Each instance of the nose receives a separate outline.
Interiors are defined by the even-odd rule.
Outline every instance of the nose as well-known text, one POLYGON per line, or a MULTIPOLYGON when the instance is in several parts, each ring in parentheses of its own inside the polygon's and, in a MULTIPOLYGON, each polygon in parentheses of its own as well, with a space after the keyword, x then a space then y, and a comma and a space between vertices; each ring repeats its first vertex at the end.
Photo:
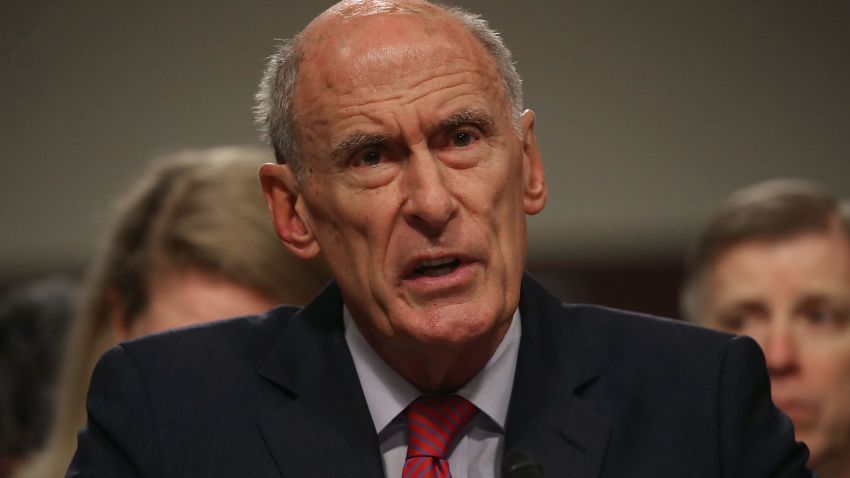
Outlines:
POLYGON ((446 182, 446 168, 438 159, 433 157, 428 150, 412 152, 405 168, 403 185, 404 191, 404 202, 402 206, 402 213, 409 224, 429 236, 435 236, 440 234, 454 215, 457 208, 455 199, 446 182))
POLYGON ((772 379, 786 376, 795 373, 799 370, 799 363, 797 359, 797 341, 792 330, 787 323, 776 323, 769 329, 759 341, 763 349, 765 356, 769 373, 772 379))

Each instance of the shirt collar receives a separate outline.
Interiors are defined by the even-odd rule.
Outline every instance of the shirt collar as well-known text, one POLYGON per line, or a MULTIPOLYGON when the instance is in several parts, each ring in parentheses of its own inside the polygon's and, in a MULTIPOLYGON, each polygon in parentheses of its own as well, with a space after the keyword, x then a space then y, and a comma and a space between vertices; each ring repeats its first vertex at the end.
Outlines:
MULTIPOLYGON (((423 394, 381 359, 364 337, 354 322, 347 307, 344 307, 343 314, 346 341, 351 353, 373 422, 377 433, 381 433, 412 401, 423 394)), ((520 316, 518 308, 514 313, 507 333, 484 368, 460 389, 456 393, 472 403, 503 430, 504 429, 514 376, 521 333, 520 316)))

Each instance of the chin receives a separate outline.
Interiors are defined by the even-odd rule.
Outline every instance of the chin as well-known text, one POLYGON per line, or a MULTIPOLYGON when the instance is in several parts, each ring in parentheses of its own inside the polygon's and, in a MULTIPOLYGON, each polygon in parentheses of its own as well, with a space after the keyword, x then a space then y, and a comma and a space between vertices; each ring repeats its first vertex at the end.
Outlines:
POLYGON ((495 308, 480 304, 468 302, 464 303, 439 306, 414 312, 409 323, 413 325, 411 334, 416 341, 436 345, 453 345, 470 343, 498 332, 501 325, 507 324, 510 318, 503 320, 495 308))
POLYGON ((804 431, 796 431, 795 435, 795 440, 805 443, 809 450, 810 455, 809 462, 810 467, 814 466, 823 459, 824 450, 823 446, 824 444, 817 433, 811 433, 804 431))

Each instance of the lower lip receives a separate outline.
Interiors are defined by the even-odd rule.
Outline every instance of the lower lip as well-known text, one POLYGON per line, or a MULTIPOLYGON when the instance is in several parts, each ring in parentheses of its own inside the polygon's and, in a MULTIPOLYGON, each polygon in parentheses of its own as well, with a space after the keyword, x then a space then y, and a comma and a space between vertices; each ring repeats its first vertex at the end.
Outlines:
POLYGON ((473 282, 476 267, 474 263, 462 263, 451 272, 441 276, 429 276, 419 275, 402 280, 402 284, 414 294, 426 296, 441 295, 456 293, 464 290, 470 286, 473 282))

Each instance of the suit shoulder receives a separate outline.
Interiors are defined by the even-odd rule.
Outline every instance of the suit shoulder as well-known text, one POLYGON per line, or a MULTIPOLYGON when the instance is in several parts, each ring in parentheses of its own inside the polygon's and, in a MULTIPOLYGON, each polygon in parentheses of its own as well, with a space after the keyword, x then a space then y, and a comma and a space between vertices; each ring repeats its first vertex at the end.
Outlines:
POLYGON ((676 349, 683 348, 687 350, 696 347, 723 348, 734 336, 681 321, 601 306, 584 304, 566 304, 550 293, 530 276, 526 275, 523 281, 523 292, 520 303, 525 331, 526 324, 533 329, 532 333, 541 336, 553 335, 562 345, 565 341, 575 347, 599 351, 612 350, 632 351, 649 348, 676 349))
POLYGON ((253 351, 265 350, 271 346, 299 309, 292 306, 279 306, 261 315, 248 316, 232 318, 165 331, 145 336, 122 343, 121 346, 140 363, 158 362, 162 360, 174 360, 180 357, 193 356, 207 358, 211 356, 232 357, 253 351))
POLYGON ((681 321, 604 307, 589 305, 562 305, 563 318, 574 323, 587 347, 608 350, 614 357, 619 356, 625 361, 637 360, 644 361, 663 368, 694 367, 719 366, 728 347, 736 338, 736 336, 681 321))
POLYGON ((617 309, 594 305, 580 304, 563 304, 562 308, 565 316, 577 321, 581 326, 600 329, 608 333, 621 334, 634 340, 636 333, 645 336, 654 336, 674 338, 686 338, 696 340, 704 340, 717 343, 724 343, 729 341, 734 335, 710 329, 684 321, 617 309))

